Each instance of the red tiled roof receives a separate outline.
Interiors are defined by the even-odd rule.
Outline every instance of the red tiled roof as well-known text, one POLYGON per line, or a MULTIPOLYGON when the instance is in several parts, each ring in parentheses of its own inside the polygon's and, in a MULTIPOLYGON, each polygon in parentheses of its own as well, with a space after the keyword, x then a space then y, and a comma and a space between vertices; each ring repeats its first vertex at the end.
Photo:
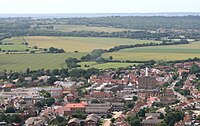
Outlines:
POLYGON ((72 108, 86 108, 84 107, 86 106, 81 103, 69 103, 71 104, 66 104, 64 107, 65 110, 70 110, 72 108))

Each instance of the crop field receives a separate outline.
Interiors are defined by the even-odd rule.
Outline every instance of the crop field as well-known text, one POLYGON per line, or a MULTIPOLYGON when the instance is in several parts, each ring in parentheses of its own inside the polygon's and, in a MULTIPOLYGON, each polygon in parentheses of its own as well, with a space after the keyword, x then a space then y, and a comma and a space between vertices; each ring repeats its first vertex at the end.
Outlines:
POLYGON ((65 32, 78 31, 88 31, 103 32, 115 32, 130 31, 135 31, 132 29, 116 28, 110 27, 97 27, 93 26, 79 25, 54 25, 54 30, 65 32))
POLYGON ((78 64, 81 65, 81 68, 84 69, 92 68, 103 69, 115 68, 126 67, 135 65, 139 65, 135 63, 107 63, 99 64, 95 62, 82 62, 78 64), (85 67, 85 65, 89 65, 89 67, 85 67))
POLYGON ((0 45, 0 47, 1 49, 6 51, 9 50, 24 51, 27 49, 30 49, 28 48, 24 45, 21 44, 26 41, 22 38, 24 37, 12 37, 14 38, 9 38, 5 39, 1 42, 3 42, 3 45, 0 45), (8 45, 7 43, 12 43, 12 45, 8 45), (6 46, 5 44, 6 42, 6 46))
POLYGON ((67 52, 72 52, 76 51, 83 52, 90 52, 95 49, 108 49, 115 46, 120 45, 126 45, 143 43, 147 43, 154 42, 159 43, 159 41, 143 40, 130 39, 116 38, 106 38, 88 37, 54 37, 36 36, 27 36, 29 37, 24 37, 25 39, 29 44, 29 46, 37 46, 40 48, 47 48, 51 47, 62 48, 67 52))
POLYGON ((79 59, 82 56, 86 54, 84 53, 63 53, 61 54, 0 54, 0 71, 2 71, 6 69, 8 72, 9 70, 16 71, 23 71, 27 69, 25 68, 36 69, 43 69, 41 68, 48 69, 63 68, 67 67, 66 66, 64 61, 69 57, 74 57, 79 59))
POLYGON ((135 48, 120 50, 119 52, 107 53, 102 56, 106 58, 112 55, 115 60, 138 60, 142 61, 149 60, 162 60, 166 61, 175 60, 180 60, 197 57, 200 57, 200 42, 193 42, 193 43, 182 45, 165 46, 149 47, 135 48))

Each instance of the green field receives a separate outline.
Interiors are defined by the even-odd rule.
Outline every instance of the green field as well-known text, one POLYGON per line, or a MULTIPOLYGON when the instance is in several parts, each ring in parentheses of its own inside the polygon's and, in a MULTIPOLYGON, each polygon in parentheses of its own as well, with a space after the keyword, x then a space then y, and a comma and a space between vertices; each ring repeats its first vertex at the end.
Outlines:
POLYGON ((159 43, 159 41, 143 40, 130 39, 116 38, 107 38, 89 37, 55 37, 37 36, 27 36, 29 37, 24 37, 31 47, 32 46, 37 46, 40 48, 47 48, 51 47, 62 48, 67 52, 72 52, 76 51, 83 52, 90 52, 95 49, 108 49, 115 46, 122 45, 127 45, 143 43, 147 43, 154 42, 159 43))
POLYGON ((40 68, 49 69, 62 68, 66 67, 65 63, 64 62, 68 57, 72 57, 79 58, 84 55, 86 54, 84 53, 64 53, 62 54, 0 54, 0 71, 3 71, 5 68, 8 72, 9 70, 18 71, 23 71, 27 69, 25 68, 38 69, 42 69, 40 68))
POLYGON ((22 38, 24 37, 11 37, 13 38, 8 38, 3 40, 3 42, 2 40, 3 44, 8 43, 13 43, 13 45, 0 45, 0 47, 1 49, 6 51, 11 50, 21 51, 25 51, 27 49, 31 49, 29 48, 28 48, 24 45, 21 44, 26 41, 22 38))
POLYGON ((79 25, 52 25, 54 26, 54 30, 65 32, 78 31, 87 31, 102 32, 115 32, 130 31, 135 31, 132 29, 116 28, 110 27, 97 27, 93 26, 79 25))
POLYGON ((92 68, 103 69, 115 68, 126 67, 135 65, 139 65, 135 63, 107 63, 99 64, 95 62, 82 62, 78 64, 81 65, 81 68, 84 69, 92 68), (89 67, 85 67, 85 65, 89 65, 89 67))
MULTIPOLYGON (((35 70, 44 68, 45 69, 54 69, 58 68, 58 69, 67 67, 64 61, 69 57, 74 57, 80 59, 81 56, 85 55, 85 53, 66 53, 64 54, 0 54, 0 71, 6 70, 9 71, 9 70, 16 71, 25 71, 27 67, 28 68, 35 70)), ((99 64, 95 62, 82 62, 78 64, 80 64, 82 69, 95 68, 99 69, 116 68, 123 67, 127 67, 131 65, 136 65, 138 64, 130 63, 111 63, 99 64), (91 67, 85 67, 85 65, 89 65, 91 67)))
POLYGON ((200 42, 193 42, 193 43, 182 45, 177 45, 163 46, 151 47, 133 48, 121 50, 119 52, 107 53, 103 55, 103 57, 107 58, 112 55, 115 60, 139 60, 143 61, 150 60, 163 60, 167 61, 172 60, 180 60, 197 57, 200 57, 200 42))

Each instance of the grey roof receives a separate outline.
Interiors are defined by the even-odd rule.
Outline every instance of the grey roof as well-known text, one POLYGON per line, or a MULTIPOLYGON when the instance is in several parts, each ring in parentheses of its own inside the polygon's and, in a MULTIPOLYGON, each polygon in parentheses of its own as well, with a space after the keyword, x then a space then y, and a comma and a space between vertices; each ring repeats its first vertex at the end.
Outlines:
POLYGON ((93 121, 97 123, 98 122, 97 118, 93 117, 94 116, 90 116, 86 118, 86 121, 93 121))
POLYGON ((162 122, 162 120, 160 119, 156 119, 158 118, 152 115, 151 115, 147 117, 146 118, 146 119, 141 122, 144 124, 157 124, 162 122))
POLYGON ((76 123, 80 124, 80 120, 76 118, 73 118, 69 120, 68 124, 75 122, 76 123))
POLYGON ((161 116, 160 115, 160 113, 145 113, 145 117, 152 116, 150 115, 157 117, 161 116))

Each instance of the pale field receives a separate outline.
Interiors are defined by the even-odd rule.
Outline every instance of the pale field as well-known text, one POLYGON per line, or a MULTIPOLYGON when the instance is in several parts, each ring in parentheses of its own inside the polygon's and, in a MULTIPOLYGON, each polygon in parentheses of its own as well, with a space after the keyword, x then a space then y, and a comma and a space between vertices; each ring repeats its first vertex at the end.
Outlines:
POLYGON ((67 52, 72 52, 76 51, 83 52, 90 52, 95 49, 108 49, 115 46, 122 45, 127 45, 143 43, 148 43, 152 42, 159 43, 159 41, 143 40, 130 39, 118 38, 107 38, 89 37, 56 37, 38 36, 28 36, 23 38, 29 43, 29 46, 37 46, 40 48, 47 48, 51 47, 62 48, 67 52))
POLYGON ((54 30, 56 30, 64 32, 79 31, 88 31, 103 32, 115 32, 130 31, 135 31, 137 30, 129 29, 120 28, 106 27, 97 27, 93 26, 79 25, 52 25, 54 26, 54 30))

